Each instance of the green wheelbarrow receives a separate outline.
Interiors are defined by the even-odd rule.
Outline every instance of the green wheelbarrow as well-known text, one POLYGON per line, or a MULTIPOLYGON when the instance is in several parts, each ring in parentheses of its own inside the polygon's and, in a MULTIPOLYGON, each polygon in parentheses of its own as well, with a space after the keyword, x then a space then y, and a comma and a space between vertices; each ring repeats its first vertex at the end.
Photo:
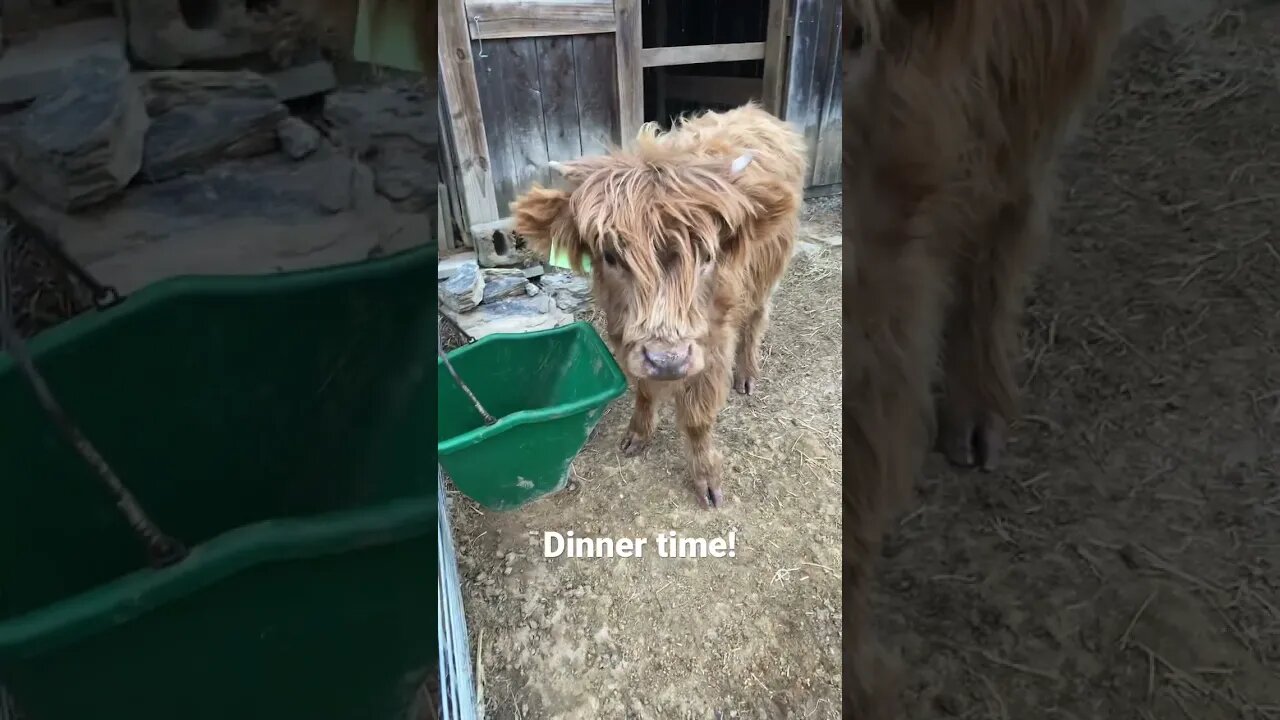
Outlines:
POLYGON ((232 717, 313 720, 419 720, 420 687, 436 666, 437 491, 432 378, 434 296, 436 253, 430 246, 355 265, 270 276, 177 278, 145 288, 115 307, 71 320, 31 341, 29 354, 60 403, 155 522, 190 550, 183 560, 163 568, 149 567, 142 547, 89 466, 59 433, 9 356, 0 354, 0 678, 25 720, 227 720, 232 717))

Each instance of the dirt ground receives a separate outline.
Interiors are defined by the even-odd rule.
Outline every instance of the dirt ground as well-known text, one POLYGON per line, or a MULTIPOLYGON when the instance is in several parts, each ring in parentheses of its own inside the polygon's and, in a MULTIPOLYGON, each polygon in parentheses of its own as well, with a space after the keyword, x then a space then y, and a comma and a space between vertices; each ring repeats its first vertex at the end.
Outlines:
POLYGON ((931 457, 914 512, 904 519, 886 548, 877 603, 882 635, 901 657, 910 718, 1210 720, 1280 718, 1280 356, 1280 39, 1280 5, 1257 2, 1244 11, 1218 12, 1188 28, 1144 23, 1122 47, 1095 116, 1064 159, 1064 189, 1053 246, 1030 300, 1024 348, 1025 410, 1004 468, 992 474, 953 471, 938 456, 931 457))
MULTIPOLYGON (((664 412, 656 441, 638 458, 624 458, 617 448, 633 406, 630 393, 609 408, 584 452, 574 463, 568 490, 511 513, 486 512, 455 493, 453 511, 472 651, 481 658, 478 672, 490 719, 621 719, 839 717, 840 655, 840 523, 841 393, 839 248, 814 245, 814 253, 797 255, 775 299, 771 326, 763 342, 763 382, 752 396, 733 395, 718 421, 716 436, 725 454, 727 508, 713 513, 697 509, 671 408, 664 412), (577 536, 650 538, 642 558, 543 558, 542 531, 571 531, 577 536), (657 558, 655 537, 668 530, 685 537, 717 538, 735 531, 734 557, 657 558)), ((839 198, 810 203, 805 220, 839 230, 839 198)))

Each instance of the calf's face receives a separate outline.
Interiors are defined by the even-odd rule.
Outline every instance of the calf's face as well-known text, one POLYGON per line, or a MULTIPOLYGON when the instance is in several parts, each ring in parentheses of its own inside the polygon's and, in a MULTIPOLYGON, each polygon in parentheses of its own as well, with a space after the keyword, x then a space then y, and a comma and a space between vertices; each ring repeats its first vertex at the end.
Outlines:
POLYGON ((723 266, 738 249, 735 244, 744 224, 758 213, 749 194, 736 182, 751 160, 747 155, 732 161, 646 160, 614 154, 555 166, 573 188, 569 191, 535 187, 513 204, 517 232, 545 254, 553 247, 566 250, 573 265, 581 271, 582 259, 590 257, 597 299, 606 314, 621 364, 632 377, 656 381, 674 381, 693 377, 706 368, 714 289, 723 266))
MULTIPOLYGON (((601 267, 595 276, 599 281, 600 297, 611 327, 619 329, 619 355, 627 370, 634 377, 658 381, 680 380, 697 374, 705 368, 709 305, 715 280, 717 235, 706 238, 698 222, 692 227, 683 227, 671 222, 657 222, 652 234, 629 237, 617 231, 606 231, 596 263, 601 267)), ((712 233, 716 233, 714 222, 707 221, 712 233)))

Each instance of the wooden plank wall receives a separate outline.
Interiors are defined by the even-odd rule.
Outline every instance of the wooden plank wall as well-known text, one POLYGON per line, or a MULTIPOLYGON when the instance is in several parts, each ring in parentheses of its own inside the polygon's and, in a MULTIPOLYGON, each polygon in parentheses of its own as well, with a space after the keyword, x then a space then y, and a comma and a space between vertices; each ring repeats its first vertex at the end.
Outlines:
POLYGON ((548 186, 553 181, 547 162, 568 160, 602 152, 619 141, 619 124, 614 35, 610 33, 482 40, 471 43, 500 217, 509 215, 509 204, 535 181, 548 186))
POLYGON ((840 183, 841 126, 842 116, 840 36, 843 4, 826 0, 795 0, 793 16, 792 50, 788 75, 786 119, 803 129, 810 149, 810 188, 840 183))
POLYGON ((451 128, 451 147, 461 183, 457 188, 465 211, 463 229, 478 224, 494 222, 500 218, 494 196, 490 162, 473 55, 465 7, 462 0, 449 0, 439 6, 438 27, 439 38, 437 55, 441 82, 441 97, 447 108, 441 115, 442 124, 451 128))

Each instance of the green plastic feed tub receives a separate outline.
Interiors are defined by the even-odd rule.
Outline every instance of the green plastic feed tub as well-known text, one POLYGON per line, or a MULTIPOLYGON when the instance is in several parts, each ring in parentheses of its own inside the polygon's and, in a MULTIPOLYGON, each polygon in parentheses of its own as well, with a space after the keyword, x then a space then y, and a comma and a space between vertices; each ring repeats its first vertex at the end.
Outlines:
POLYGON ((226 720, 233 718, 317 720, 414 720, 415 692, 436 663, 437 480, 432 435, 434 389, 425 375, 434 351, 435 255, 429 247, 351 266, 262 277, 183 277, 145 288, 115 307, 72 320, 34 339, 29 349, 56 396, 160 527, 192 551, 178 564, 155 571, 96 476, 56 431, 8 355, 0 355, 0 676, 26 720, 226 720))
POLYGON ((440 462, 460 491, 482 505, 495 510, 511 510, 565 487, 570 463, 580 451, 609 403, 626 391, 626 379, 600 337, 588 323, 578 322, 561 327, 521 334, 492 334, 448 354, 454 369, 497 422, 488 426, 442 363, 438 361, 438 451, 440 462))

